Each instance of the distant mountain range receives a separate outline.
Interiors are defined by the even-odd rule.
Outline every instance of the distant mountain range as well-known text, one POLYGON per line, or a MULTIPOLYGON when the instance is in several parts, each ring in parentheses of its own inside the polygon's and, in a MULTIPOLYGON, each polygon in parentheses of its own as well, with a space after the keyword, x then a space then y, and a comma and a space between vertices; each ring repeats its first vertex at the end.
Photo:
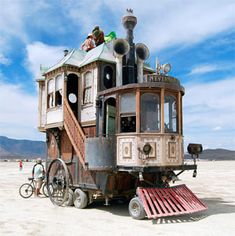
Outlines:
MULTIPOLYGON (((4 136, 0 136, 0 159, 20 159, 18 158, 34 159, 38 157, 40 157, 44 159, 46 156, 46 143, 42 141, 21 140, 11 139, 4 136)), ((235 160, 235 151, 228 150, 224 149, 207 149, 203 151, 204 152, 200 155, 200 159, 205 160, 235 160)), ((191 158, 191 156, 187 154, 185 154, 185 155, 186 160, 191 158)))
POLYGON ((44 159, 46 156, 46 143, 42 141, 21 140, 11 139, 4 136, 0 136, 0 159, 20 159, 18 158, 27 159, 34 159, 38 157, 40 157, 44 159))
MULTIPOLYGON (((235 151, 228 150, 224 149, 207 149, 203 151, 202 154, 200 154, 199 158, 202 160, 222 160, 235 160, 235 151)), ((190 159, 191 157, 188 153, 187 155, 186 153, 185 158, 190 159)))

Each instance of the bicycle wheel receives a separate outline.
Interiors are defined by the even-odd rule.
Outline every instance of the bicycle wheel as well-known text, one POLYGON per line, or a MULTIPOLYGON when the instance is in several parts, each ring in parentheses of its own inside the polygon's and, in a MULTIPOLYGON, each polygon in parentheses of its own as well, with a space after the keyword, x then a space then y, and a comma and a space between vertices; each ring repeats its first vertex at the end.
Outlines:
POLYGON ((50 196, 48 194, 47 186, 46 183, 43 183, 42 188, 41 186, 42 192, 43 193, 45 197, 46 197, 50 196))
POLYGON ((20 186, 22 187, 19 188, 19 192, 20 196, 24 198, 28 198, 31 197, 34 191, 33 186, 30 184, 26 183, 20 186))

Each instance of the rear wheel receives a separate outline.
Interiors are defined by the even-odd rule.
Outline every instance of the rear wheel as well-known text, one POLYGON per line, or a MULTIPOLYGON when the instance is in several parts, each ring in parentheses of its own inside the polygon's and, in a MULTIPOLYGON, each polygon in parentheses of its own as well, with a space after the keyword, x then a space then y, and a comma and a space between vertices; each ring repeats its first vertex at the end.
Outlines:
POLYGON ((132 215, 132 218, 139 220, 141 220, 145 218, 146 214, 143 206, 142 203, 138 197, 134 197, 136 198, 132 198, 129 204, 129 213, 131 217, 132 215))
POLYGON ((44 196, 47 197, 49 196, 48 193, 46 182, 45 184, 44 182, 41 188, 44 196))
POLYGON ((86 207, 88 203, 88 199, 87 194, 80 189, 79 188, 75 190, 73 194, 73 198, 74 206, 79 209, 82 209, 86 207))
POLYGON ((20 196, 24 198, 28 198, 31 197, 34 191, 33 186, 30 184, 26 183, 20 186, 22 187, 19 188, 19 192, 20 196))

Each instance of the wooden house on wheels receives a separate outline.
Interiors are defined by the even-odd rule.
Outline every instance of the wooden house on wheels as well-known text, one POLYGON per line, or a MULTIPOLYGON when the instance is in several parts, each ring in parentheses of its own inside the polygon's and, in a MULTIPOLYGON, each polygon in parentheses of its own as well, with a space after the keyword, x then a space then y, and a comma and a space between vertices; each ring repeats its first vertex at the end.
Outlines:
MULTIPOLYGON (((146 215, 150 218, 190 213, 206 209, 205 205, 184 185, 170 186, 170 182, 175 180, 179 174, 186 170, 194 170, 194 175, 196 175, 197 164, 184 165, 183 134, 182 101, 184 90, 178 79, 168 75, 170 68, 169 64, 158 66, 157 71, 149 67, 145 62, 149 55, 148 47, 141 43, 135 44, 133 40, 133 30, 137 22, 137 18, 133 14, 132 10, 128 10, 122 21, 127 33, 126 39, 117 39, 102 44, 87 52, 76 49, 64 52, 64 57, 56 64, 43 72, 42 77, 37 80, 39 87, 39 131, 46 132, 47 152, 47 185, 51 201, 57 205, 73 204, 78 208, 84 208, 95 200, 103 200, 107 205, 110 199, 122 198, 129 201, 129 214, 136 219, 143 219, 146 215)), ((189 152, 195 157, 202 151, 201 145, 191 144, 188 148, 189 152)))

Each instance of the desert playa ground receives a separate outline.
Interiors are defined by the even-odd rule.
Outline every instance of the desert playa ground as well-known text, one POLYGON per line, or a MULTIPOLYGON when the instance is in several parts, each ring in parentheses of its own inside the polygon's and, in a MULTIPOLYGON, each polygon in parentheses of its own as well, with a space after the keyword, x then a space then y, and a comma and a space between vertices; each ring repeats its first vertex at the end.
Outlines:
POLYGON ((131 218, 128 213, 128 205, 118 202, 113 203, 107 207, 100 203, 91 204, 87 209, 80 210, 73 207, 58 207, 53 205, 48 198, 41 197, 39 198, 32 197, 28 199, 22 199, 18 193, 18 190, 21 184, 27 181, 27 177, 30 177, 30 173, 33 163, 24 163, 23 171, 19 172, 18 163, 10 162, 0 162, 0 235, 85 235, 172 235, 201 235, 235 235, 235 161, 211 162, 200 161, 198 164, 198 174, 197 178, 192 178, 192 171, 185 172, 180 176, 180 180, 177 184, 185 183, 209 208, 207 211, 190 215, 153 220, 147 220, 138 221, 131 218))

